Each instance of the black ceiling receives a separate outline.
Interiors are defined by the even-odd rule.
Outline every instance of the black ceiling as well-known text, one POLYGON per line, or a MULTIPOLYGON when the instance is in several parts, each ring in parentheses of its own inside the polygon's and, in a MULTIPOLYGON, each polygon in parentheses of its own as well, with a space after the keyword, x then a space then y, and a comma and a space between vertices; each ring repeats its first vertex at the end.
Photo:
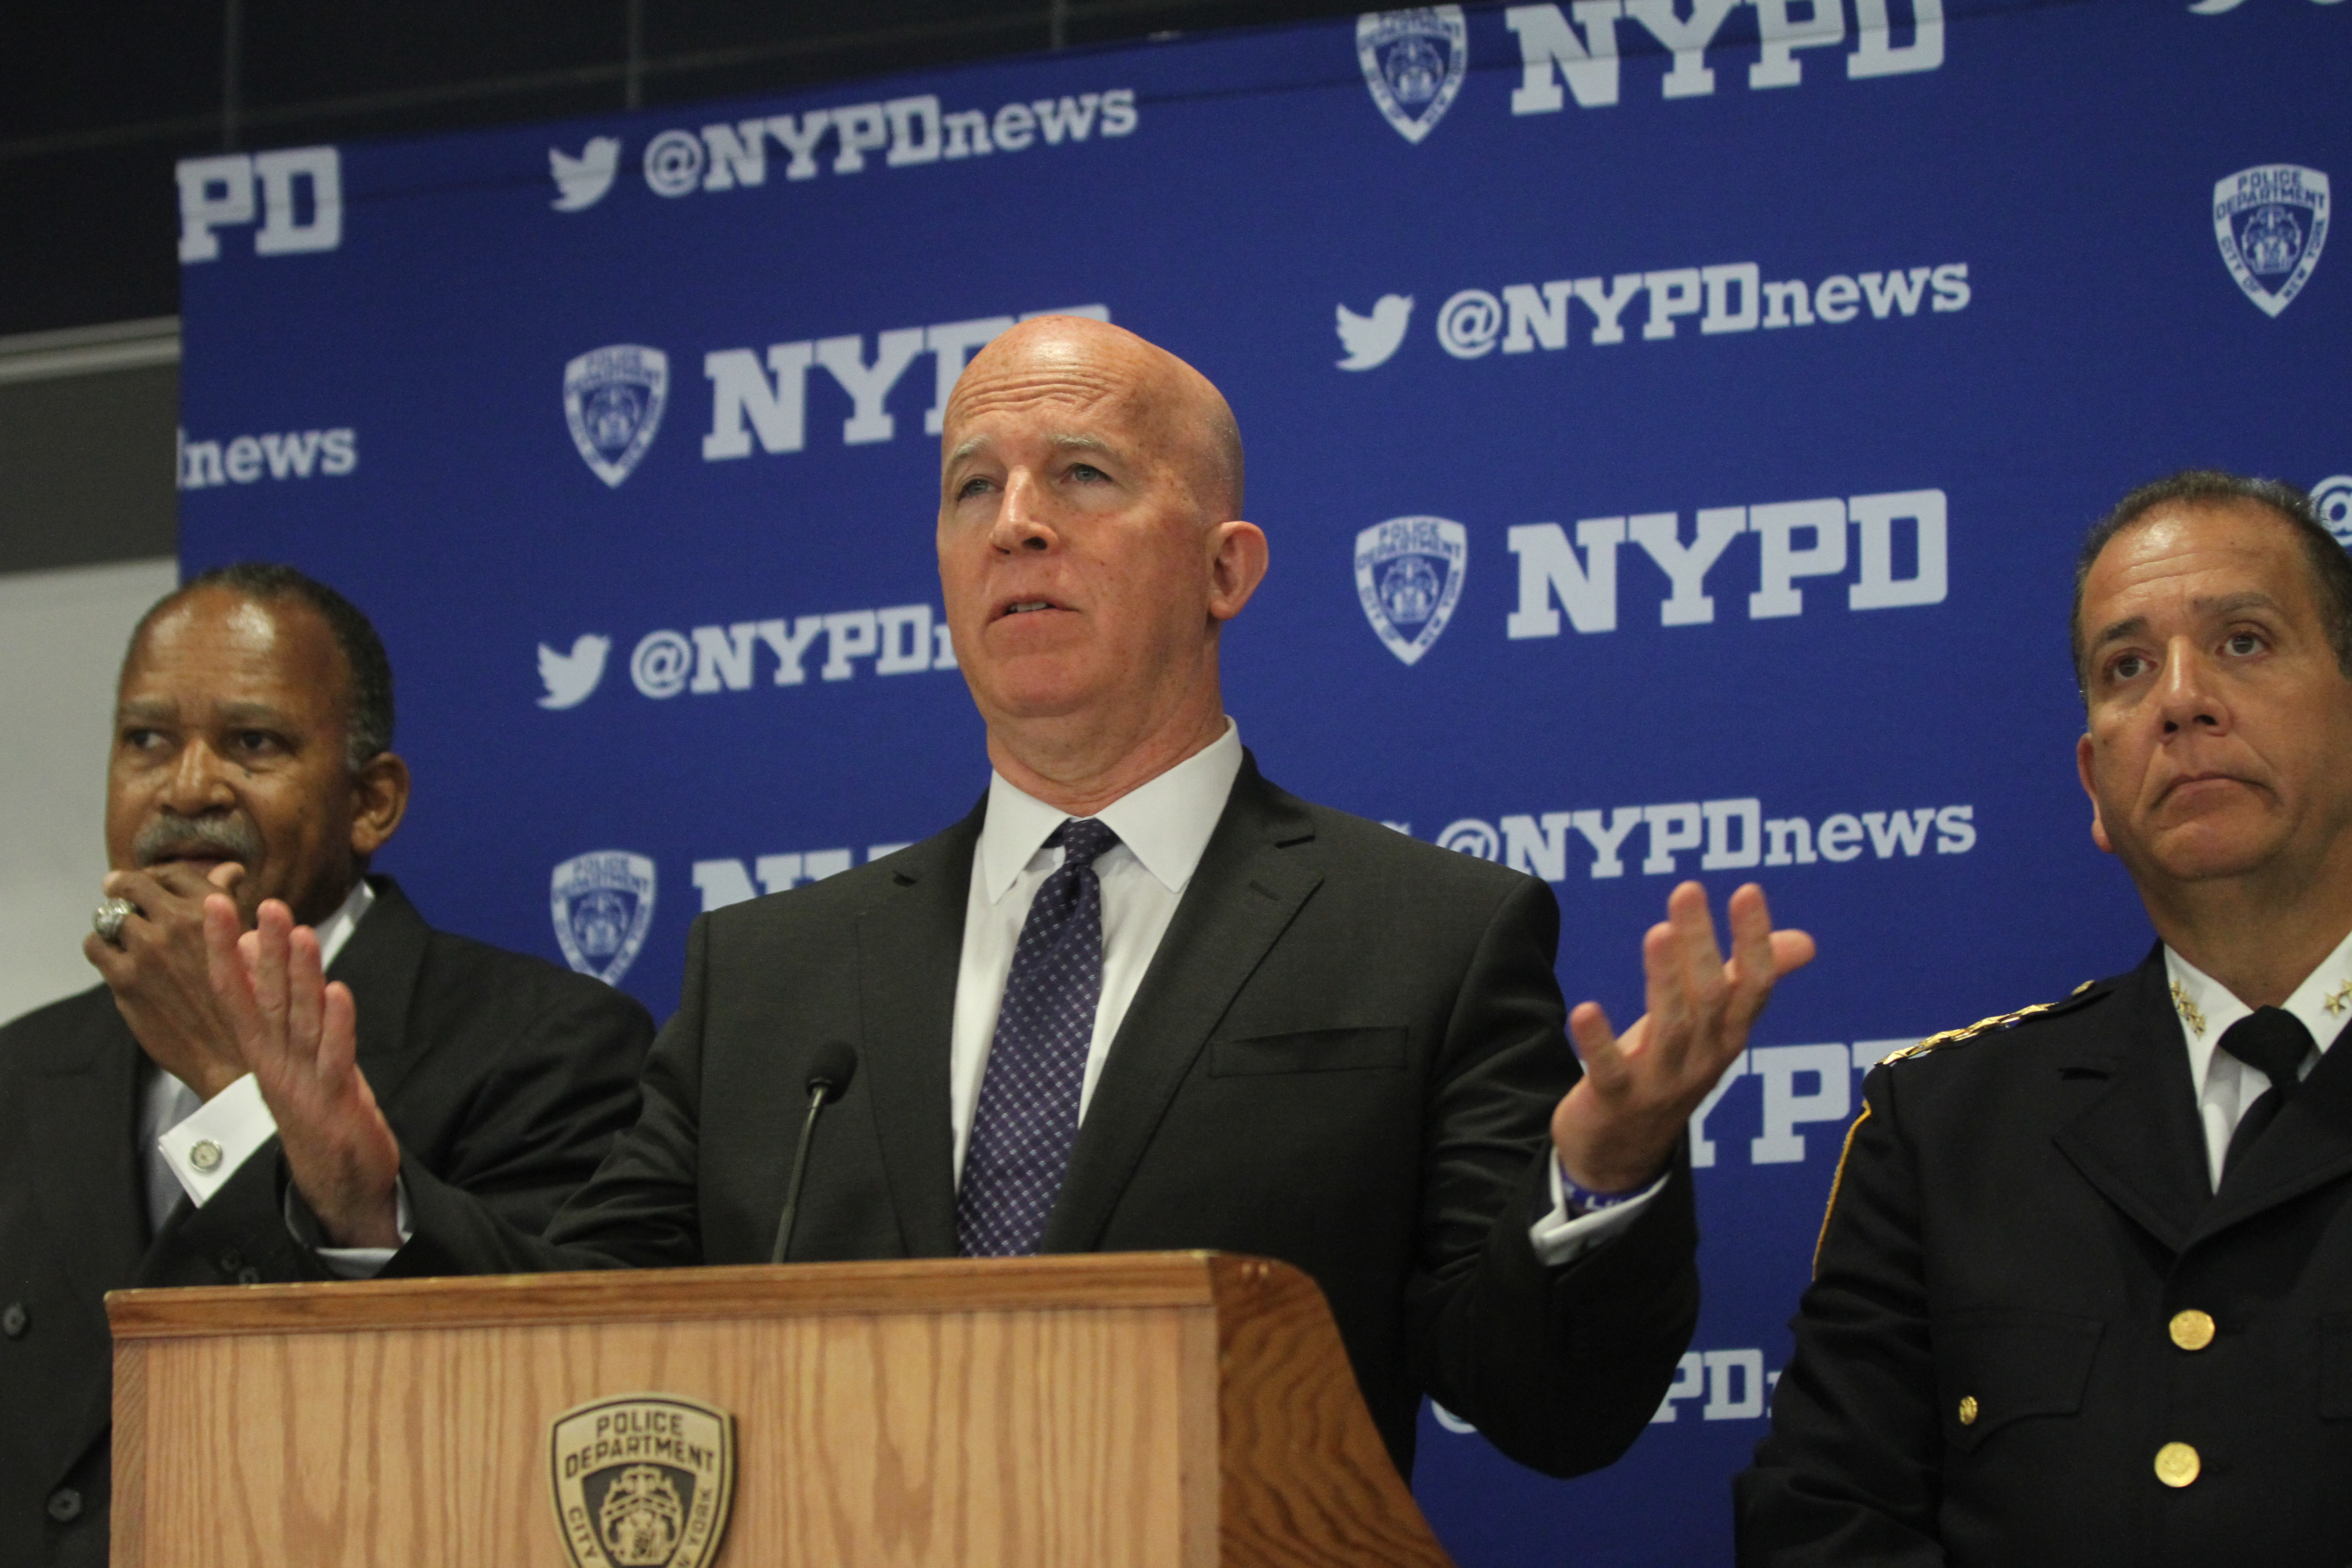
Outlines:
POLYGON ((0 7, 0 336, 177 312, 173 163, 195 152, 433 131, 775 90, 810 83, 1096 42, 1346 14, 1357 7, 1324 0, 1030 0, 1024 4, 872 0, 853 7, 713 0, 148 0, 125 5, 20 0, 0 7))

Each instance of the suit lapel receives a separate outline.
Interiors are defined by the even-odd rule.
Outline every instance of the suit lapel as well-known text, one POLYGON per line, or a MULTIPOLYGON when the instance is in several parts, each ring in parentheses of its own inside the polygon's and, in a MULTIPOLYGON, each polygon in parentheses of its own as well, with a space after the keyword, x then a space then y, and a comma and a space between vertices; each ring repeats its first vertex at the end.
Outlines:
POLYGON ((2352 1027, 2347 1027, 2323 1055, 2299 1091, 2241 1158, 2225 1169, 2221 1188, 2197 1224, 2191 1241, 2200 1241, 2352 1172, 2352 1027))
POLYGON ((26 1081, 26 1135, 35 1146, 27 1167, 40 1172, 39 1201, 45 1222, 79 1294, 91 1300, 132 1281, 149 1241, 142 1151, 138 1148, 138 1095, 142 1052, 118 1014, 110 994, 99 991, 71 1041, 26 1081), (92 1136, 92 1129, 116 1129, 113 1136, 92 1136))
POLYGON ((1247 755, 1224 812, 1110 1047, 1076 1139, 1062 1194, 1040 1244, 1045 1253, 1081 1251, 1095 1247, 1161 1117, 1233 998, 1321 880, 1321 871, 1298 847, 1313 840, 1313 822, 1263 779, 1247 755))
POLYGON ((431 931, 394 879, 378 875, 369 879, 377 896, 330 967, 330 977, 350 986, 356 1008, 356 1059, 380 1102, 393 1096, 419 1056, 409 1048, 407 1016, 431 931))
POLYGON ((870 1086, 869 1102, 905 1248, 911 1257, 953 1256, 956 1250, 950 1061, 955 998, 974 850, 985 813, 986 796, 962 822, 910 850, 891 888, 857 918, 858 1066, 870 1086))
POLYGON ((2160 945, 2120 989, 2130 1012, 2130 1037, 2120 1055, 2087 1054, 2079 1068, 2106 1064, 2116 1073, 2108 1089, 2055 1135, 2060 1151, 2095 1187, 2176 1255, 2184 1248, 2210 1197, 2203 1131, 2196 1112, 2194 1087, 2179 1022, 2167 996, 2160 945))

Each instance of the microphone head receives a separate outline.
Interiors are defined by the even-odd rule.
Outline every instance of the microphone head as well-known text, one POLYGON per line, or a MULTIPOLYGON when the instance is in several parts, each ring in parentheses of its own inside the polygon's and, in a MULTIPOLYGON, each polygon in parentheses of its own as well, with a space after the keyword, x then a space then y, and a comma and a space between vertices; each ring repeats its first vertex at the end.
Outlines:
POLYGON ((854 1078, 856 1067, 856 1052, 846 1041, 830 1040, 818 1047, 813 1054, 805 1085, 812 1094, 822 1091, 828 1100, 837 1099, 845 1092, 854 1078))

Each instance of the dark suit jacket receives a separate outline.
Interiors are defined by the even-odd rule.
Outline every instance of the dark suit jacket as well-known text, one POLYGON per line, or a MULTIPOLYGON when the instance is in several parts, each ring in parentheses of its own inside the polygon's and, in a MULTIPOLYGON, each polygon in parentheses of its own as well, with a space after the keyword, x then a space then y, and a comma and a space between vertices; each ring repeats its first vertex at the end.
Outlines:
MULTIPOLYGON (((1286 1259, 1313 1275, 1329 1300, 1367 1400, 1402 1470, 1410 1467, 1419 1395, 1424 1389, 1523 1462, 1562 1475, 1606 1465, 1643 1431, 1696 1321, 1695 1224, 1686 1167, 1625 1233, 1559 1269, 1540 1265, 1526 1236, 1547 1193, 1548 1117, 1578 1073, 1554 973, 1558 908, 1542 882, 1295 799, 1265 783, 1248 763, 1101 1070, 1044 1245, 1048 1252, 1213 1247, 1286 1259)), ((654 1047, 641 1121, 537 1246, 508 1235, 428 1180, 410 1184, 419 1231, 393 1265, 402 1274, 761 1261, 769 1256, 804 1108, 810 1054, 833 1038, 856 1046, 856 1079, 818 1125, 792 1254, 795 1260, 945 1256, 955 1252, 949 1045, 969 880, 982 810, 950 830, 855 872, 703 916, 691 935, 680 1008, 654 1047)))
POLYGON ((1736 1487, 1742 1563, 2258 1564, 2342 1567, 2352 1556, 2352 1044, 2336 1043, 2274 1123, 2212 1193, 2180 1026, 2169 1004, 2160 948, 2137 971, 2091 986, 2045 1014, 1874 1070, 1832 1203, 1813 1280, 1794 1322, 1798 1352, 1776 1389, 1772 1430, 1736 1487), (2202 1473, 2177 1490, 2157 1479, 2155 1456, 2173 1441, 2196 1448, 2202 1473), (2203 1350, 2175 1344, 2168 1321, 2187 1309, 2209 1313, 2219 1331, 2203 1350))
MULTIPOLYGON (((146 1152, 136 1149, 142 1054, 103 985, 34 1012, 0 1029, 0 1564, 103 1564, 107 1560, 111 1346, 101 1299, 110 1289, 320 1279, 319 1261, 294 1242, 284 1222, 276 1149, 258 1150, 201 1210, 183 1203, 152 1237, 145 1205, 146 1152)), ((394 882, 378 877, 376 900, 331 967, 357 1001, 359 1062, 407 1153, 512 1223, 536 1233, 633 1119, 652 1020, 637 1003, 593 980, 428 927, 394 882)))

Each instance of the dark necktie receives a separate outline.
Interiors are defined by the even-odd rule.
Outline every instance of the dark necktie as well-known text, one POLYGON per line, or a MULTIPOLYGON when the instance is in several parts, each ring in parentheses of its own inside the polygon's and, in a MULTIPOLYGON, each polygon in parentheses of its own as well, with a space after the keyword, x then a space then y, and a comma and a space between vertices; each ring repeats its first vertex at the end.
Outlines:
POLYGON ((2304 1024, 2291 1013, 2275 1006, 2263 1006, 2229 1027, 2219 1041, 2219 1048, 2268 1076, 2272 1087, 2247 1107, 2231 1138, 2222 1165, 2225 1175, 2267 1128, 2300 1087, 2298 1070, 2315 1043, 2304 1024))
POLYGON ((1064 1180, 1077 1127, 1079 1104, 1102 981, 1102 890, 1092 862, 1119 841, 1110 828, 1089 817, 1066 821, 1045 843, 1064 848, 1064 862, 1038 887, 1015 948, 973 1118, 957 1206, 958 1249, 962 1256, 1023 1256, 1035 1253, 1064 1180))

